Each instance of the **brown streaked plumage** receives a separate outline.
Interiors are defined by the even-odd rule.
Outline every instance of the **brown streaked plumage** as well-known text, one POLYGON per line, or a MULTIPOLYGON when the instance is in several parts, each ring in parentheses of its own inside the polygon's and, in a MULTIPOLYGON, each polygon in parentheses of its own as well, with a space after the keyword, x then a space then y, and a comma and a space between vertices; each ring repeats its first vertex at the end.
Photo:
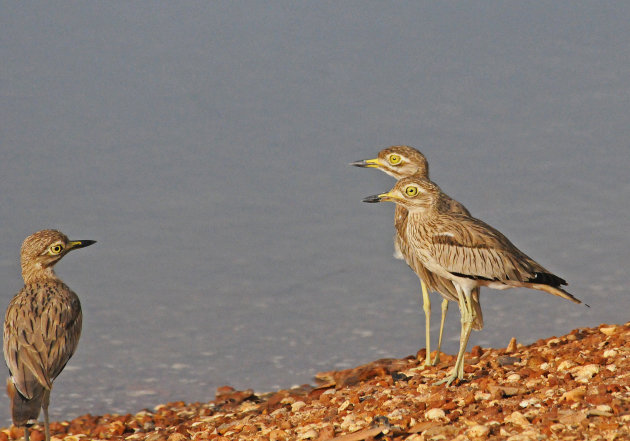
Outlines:
POLYGON ((460 348, 455 366, 451 374, 438 384, 445 383, 449 384, 456 378, 463 379, 464 354, 476 313, 471 299, 474 289, 484 286, 496 289, 523 287, 540 290, 578 303, 582 302, 561 288, 567 282, 547 270, 513 245, 502 233, 480 220, 466 215, 449 212, 447 199, 438 186, 427 179, 411 177, 400 179, 390 192, 369 197, 363 200, 369 202, 392 201, 405 207, 409 211, 406 232, 410 247, 419 260, 433 273, 452 281, 457 290, 462 324, 462 332, 460 338, 460 348))
POLYGON ((5 360, 11 376, 7 379, 7 391, 11 401, 12 416, 14 424, 25 428, 25 441, 29 439, 29 426, 37 420, 41 408, 44 413, 46 441, 50 441, 48 410, 50 394, 55 378, 59 375, 75 351, 79 340, 82 324, 82 315, 79 297, 53 272, 53 266, 69 251, 95 244, 95 240, 71 241, 61 232, 54 230, 42 230, 26 238, 21 247, 21 266, 25 286, 11 301, 6 312, 3 336, 3 345, 5 360))
MULTIPOLYGON (((397 204, 395 208, 395 227, 396 233, 394 239, 395 257, 406 261, 420 279, 422 292, 426 329, 426 352, 425 365, 436 365, 439 361, 445 320, 448 307, 448 300, 458 302, 458 296, 455 287, 451 281, 436 275, 428 270, 410 249, 406 236, 406 231, 408 212, 404 206, 397 204), (432 362, 430 358, 430 327, 431 305, 428 291, 438 292, 443 298, 441 310, 442 312, 436 356, 432 362)), ((415 148, 403 144, 386 148, 379 152, 377 158, 353 162, 351 165, 369 168, 377 168, 398 180, 405 177, 416 176, 423 179, 429 179, 429 166, 425 156, 415 148)), ((473 306, 477 312, 473 329, 478 330, 483 329, 483 317, 480 304, 479 288, 476 288, 473 293, 473 306)), ((444 194, 444 202, 450 212, 470 215, 469 211, 462 204, 444 194)))

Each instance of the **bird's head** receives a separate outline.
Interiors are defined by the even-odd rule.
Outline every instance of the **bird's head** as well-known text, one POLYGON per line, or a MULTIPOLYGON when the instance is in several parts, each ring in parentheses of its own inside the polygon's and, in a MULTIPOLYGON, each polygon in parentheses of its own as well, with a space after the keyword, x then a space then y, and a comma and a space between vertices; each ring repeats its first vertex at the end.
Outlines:
POLYGON ((43 272, 52 274, 52 267, 70 251, 88 246, 93 244, 97 241, 91 240, 69 240, 67 236, 59 231, 55 230, 41 230, 27 237, 24 241, 21 248, 21 263, 22 271, 25 281, 37 274, 43 272))
POLYGON ((412 176, 417 176, 427 179, 429 170, 427 161, 424 155, 416 149, 412 147, 403 145, 391 146, 384 149, 379 152, 377 158, 358 161, 351 163, 350 165, 367 168, 377 168, 397 179, 412 176))
POLYGON ((403 206, 410 211, 424 211, 433 206, 440 200, 441 191, 438 186, 429 180, 416 177, 401 178, 389 192, 371 196, 364 198, 363 202, 373 203, 385 201, 393 202, 403 206))

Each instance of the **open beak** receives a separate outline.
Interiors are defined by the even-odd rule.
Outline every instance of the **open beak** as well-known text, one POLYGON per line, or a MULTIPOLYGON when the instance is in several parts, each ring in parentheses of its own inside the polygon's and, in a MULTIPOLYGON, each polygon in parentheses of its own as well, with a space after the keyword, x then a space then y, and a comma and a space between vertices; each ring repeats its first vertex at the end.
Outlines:
POLYGON ((376 159, 371 159, 363 160, 352 162, 349 165, 366 168, 377 168, 382 166, 382 164, 378 158, 374 158, 376 159))
POLYGON ((78 240, 76 241, 72 241, 68 242, 66 250, 68 251, 72 250, 87 247, 97 242, 94 240, 78 240))

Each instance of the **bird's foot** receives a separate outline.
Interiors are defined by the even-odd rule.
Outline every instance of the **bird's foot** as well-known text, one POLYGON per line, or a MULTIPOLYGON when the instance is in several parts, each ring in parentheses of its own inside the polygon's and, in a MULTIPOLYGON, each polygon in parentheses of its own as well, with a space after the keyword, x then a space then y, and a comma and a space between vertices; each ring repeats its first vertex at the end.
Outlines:
POLYGON ((431 361, 431 353, 425 349, 421 349, 417 352, 416 357, 419 363, 420 362, 421 362, 423 367, 427 367, 432 366, 431 361))
POLYGON ((438 350, 435 356, 435 357, 431 363, 431 366, 435 366, 440 363, 440 353, 438 350))
POLYGON ((456 379, 463 380, 463 375, 459 376, 456 371, 457 370, 453 370, 450 375, 449 375, 443 379, 437 382, 433 383, 433 386, 437 386, 439 385, 446 384, 447 387, 451 385, 456 379))

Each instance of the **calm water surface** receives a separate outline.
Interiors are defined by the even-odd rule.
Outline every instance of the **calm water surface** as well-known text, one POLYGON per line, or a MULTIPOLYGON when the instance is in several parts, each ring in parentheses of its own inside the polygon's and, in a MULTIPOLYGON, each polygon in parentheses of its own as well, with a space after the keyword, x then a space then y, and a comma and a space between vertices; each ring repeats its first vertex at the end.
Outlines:
MULTIPOLYGON (((317 371, 350 367, 382 357, 406 357, 425 345, 418 279, 404 264, 392 258, 393 206, 361 204, 362 197, 390 189, 394 181, 379 172, 348 167, 347 162, 374 156, 383 146, 405 143, 419 147, 430 160, 432 178, 479 217, 506 233, 521 249, 570 282, 570 291, 591 305, 590 309, 532 290, 483 291, 485 329, 472 335, 470 345, 503 346, 513 336, 526 343, 581 327, 629 321, 630 297, 624 285, 630 259, 629 235, 630 101, 630 10, 605 3, 531 5, 472 3, 461 5, 372 2, 239 2, 137 3, 3 3, 0 19, 0 205, 0 274, 3 309, 22 285, 17 254, 25 236, 43 228, 58 228, 74 238, 97 240, 99 244, 66 257, 57 267, 58 274, 80 295, 84 310, 84 332, 77 352, 55 384, 50 417, 68 419, 82 413, 131 412, 172 400, 211 400, 218 385, 264 390, 310 382, 317 371)), ((446 352, 456 352, 460 324, 455 304, 447 321, 446 352)), ((5 398, 0 406, 3 425, 10 420, 5 398)), ((437 332, 439 300, 434 296, 434 328, 437 332)))

